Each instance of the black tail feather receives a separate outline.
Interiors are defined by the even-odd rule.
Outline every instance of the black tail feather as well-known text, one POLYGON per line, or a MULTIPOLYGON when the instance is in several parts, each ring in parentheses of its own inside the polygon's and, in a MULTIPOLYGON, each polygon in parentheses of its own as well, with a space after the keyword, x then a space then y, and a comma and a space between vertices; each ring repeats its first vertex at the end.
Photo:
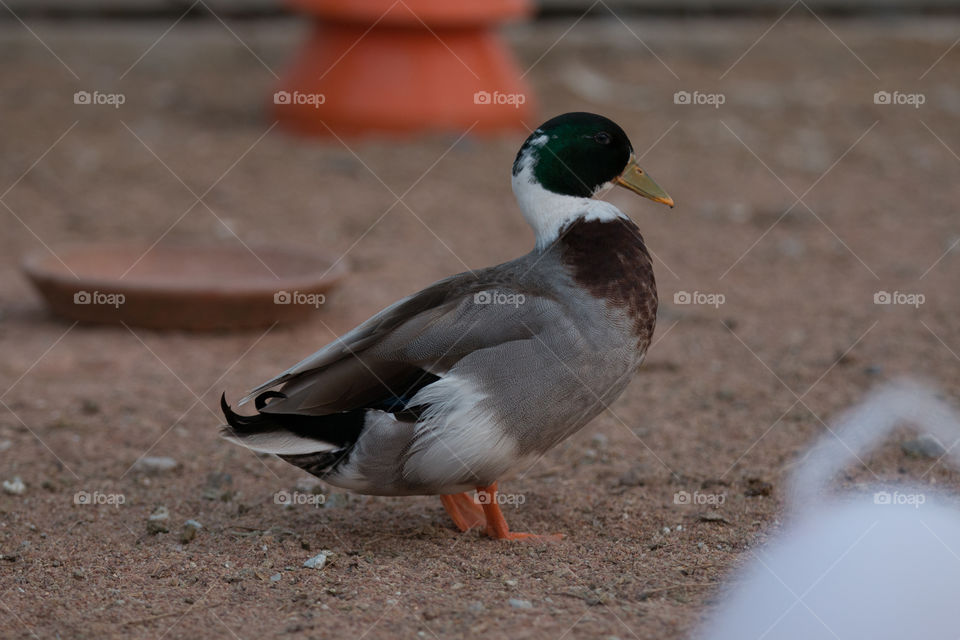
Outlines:
POLYGON ((267 400, 271 398, 279 398, 284 399, 288 396, 280 392, 276 391, 267 391, 257 395, 254 401, 256 410, 260 411, 268 405, 267 400))
POLYGON ((426 406, 411 406, 411 401, 421 389, 439 380, 438 376, 421 369, 414 369, 400 379, 391 381, 391 386, 401 391, 384 390, 383 396, 354 409, 323 415, 315 415, 270 411, 270 399, 283 399, 288 397, 281 392, 270 390, 257 395, 254 402, 258 414, 246 416, 235 413, 226 401, 225 394, 221 395, 221 409, 229 426, 224 428, 224 435, 239 439, 265 434, 284 432, 340 447, 349 447, 356 443, 363 429, 368 410, 382 411, 393 414, 398 420, 413 422, 419 420, 426 406))
POLYGON ((253 416, 245 416, 238 414, 232 410, 225 397, 225 393, 221 395, 220 405, 221 409, 229 426, 227 430, 231 435, 240 436, 272 431, 276 428, 272 423, 273 421, 264 417, 259 411, 266 404, 260 401, 262 396, 258 396, 255 401, 258 410, 258 414, 253 416))
POLYGON ((268 405, 266 399, 276 397, 284 397, 279 392, 269 391, 258 396, 255 401, 258 411, 257 415, 247 416, 238 414, 231 409, 223 394, 221 398, 221 409, 229 426, 224 429, 224 434, 242 439, 247 436, 284 431, 291 433, 299 437, 308 438, 342 447, 354 444, 362 432, 366 410, 362 409, 319 416, 287 413, 272 413, 259 411, 268 405))

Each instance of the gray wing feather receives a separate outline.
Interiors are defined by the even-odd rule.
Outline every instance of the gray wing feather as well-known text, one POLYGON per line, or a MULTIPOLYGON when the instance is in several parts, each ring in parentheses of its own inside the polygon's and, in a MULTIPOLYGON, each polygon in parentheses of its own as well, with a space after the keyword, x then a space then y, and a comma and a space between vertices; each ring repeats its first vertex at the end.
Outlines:
POLYGON ((414 372, 424 369, 439 375, 469 353, 529 337, 560 311, 558 303, 544 294, 518 282, 509 263, 478 272, 459 274, 438 282, 392 305, 273 379, 259 386, 244 398, 243 402, 266 390, 281 385, 286 398, 271 400, 266 411, 322 414, 353 409, 375 399, 414 372), (475 294, 486 291, 523 296, 521 304, 477 304, 475 294))

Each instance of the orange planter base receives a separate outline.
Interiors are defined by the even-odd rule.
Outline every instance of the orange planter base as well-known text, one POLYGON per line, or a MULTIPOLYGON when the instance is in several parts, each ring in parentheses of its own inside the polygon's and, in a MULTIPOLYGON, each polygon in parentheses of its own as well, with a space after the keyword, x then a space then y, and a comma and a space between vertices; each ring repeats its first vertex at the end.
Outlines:
MULTIPOLYGON (((462 132, 473 126, 472 133, 489 133, 506 129, 522 129, 536 119, 533 97, 509 51, 488 20, 503 18, 498 14, 484 22, 472 16, 467 24, 438 20, 430 28, 430 12, 413 13, 418 3, 408 0, 370 28, 377 17, 363 19, 317 19, 310 38, 282 78, 270 106, 272 114, 285 129, 298 134, 352 136, 381 133, 398 134, 431 131, 462 132)), ((514 7, 525 7, 524 3, 513 2, 514 7)), ((446 10, 457 3, 445 3, 446 10)))

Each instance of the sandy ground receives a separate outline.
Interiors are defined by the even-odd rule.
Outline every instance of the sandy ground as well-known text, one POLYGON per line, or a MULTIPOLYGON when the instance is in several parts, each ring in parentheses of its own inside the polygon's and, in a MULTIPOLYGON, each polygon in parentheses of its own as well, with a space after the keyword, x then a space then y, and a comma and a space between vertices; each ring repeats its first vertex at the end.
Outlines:
MULTIPOLYGON (((688 636, 717 602, 737 567, 779 528, 786 472, 835 414, 873 385, 901 373, 923 374, 957 397, 960 344, 957 303, 960 90, 956 84, 960 50, 951 50, 960 21, 818 22, 799 7, 760 40, 772 20, 699 22, 588 20, 578 24, 530 71, 545 117, 577 108, 602 112, 624 125, 650 172, 680 203, 673 212, 622 192, 609 197, 637 220, 655 256, 663 310, 646 366, 621 398, 588 427, 501 488, 524 502, 506 510, 514 529, 566 534, 558 544, 508 544, 453 530, 437 498, 373 499, 319 487, 326 505, 275 505, 275 493, 313 490, 304 474, 278 460, 262 458, 218 440, 216 401, 222 389, 233 399, 399 297, 450 273, 505 260, 529 250, 533 238, 513 203, 507 172, 523 134, 453 144, 460 132, 415 142, 312 143, 271 132, 259 106, 302 32, 296 23, 259 25, 180 24, 136 62, 169 25, 29 25, 76 76, 19 24, 8 20, 0 32, 0 191, 5 208, 0 209, 0 479, 23 478, 22 495, 0 494, 0 634, 3 638, 354 637, 672 638, 688 636), (261 333, 198 335, 77 326, 49 316, 17 270, 20 255, 66 242, 127 238, 152 242, 166 232, 166 239, 308 243, 334 255, 346 254, 354 272, 309 324, 261 333), (122 91, 129 99, 120 109, 75 106, 71 94, 80 90, 122 91), (878 90, 925 94, 922 107, 873 104, 878 90), (722 106, 673 104, 676 91, 724 94, 722 106), (873 304, 877 291, 924 294, 922 306, 873 304), (131 468, 142 455, 172 457, 178 469, 151 473, 131 468), (148 534, 147 517, 161 504, 169 510, 169 533, 148 534), (725 498, 720 507, 674 503, 680 491, 725 498), (681 292, 723 295, 722 306, 677 304, 681 292), (123 497, 123 505, 75 505, 76 492, 123 497), (179 531, 187 518, 203 524, 195 539, 183 544, 179 531), (333 554, 321 571, 300 566, 323 549, 333 554), (399 205, 378 177, 399 195, 416 183, 399 205)), ((960 487, 948 466, 906 457, 893 442, 838 479, 843 484, 907 478, 960 487)), ((533 65, 574 22, 570 19, 510 30, 523 67, 533 65)))

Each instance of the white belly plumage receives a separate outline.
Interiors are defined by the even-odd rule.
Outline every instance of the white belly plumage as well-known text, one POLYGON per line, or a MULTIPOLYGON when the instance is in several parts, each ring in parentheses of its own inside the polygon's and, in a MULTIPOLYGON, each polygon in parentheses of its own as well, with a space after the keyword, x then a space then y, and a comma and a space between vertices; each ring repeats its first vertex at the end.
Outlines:
POLYGON ((487 397, 470 379, 451 374, 421 389, 408 404, 428 407, 416 423, 397 421, 392 414, 369 410, 363 432, 348 459, 325 478, 329 483, 359 492, 392 495, 456 492, 491 483, 516 464, 519 459, 516 441, 498 424, 487 397))

